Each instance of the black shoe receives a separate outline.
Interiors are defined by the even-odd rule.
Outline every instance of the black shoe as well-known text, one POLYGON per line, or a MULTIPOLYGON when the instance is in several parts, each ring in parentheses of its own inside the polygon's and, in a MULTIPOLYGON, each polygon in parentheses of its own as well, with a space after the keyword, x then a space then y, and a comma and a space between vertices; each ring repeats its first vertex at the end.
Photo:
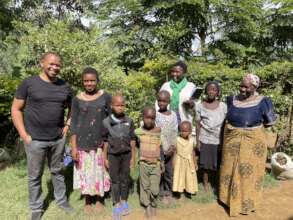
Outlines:
POLYGON ((35 211, 37 212, 32 212, 31 216, 31 220, 41 220, 42 214, 43 216, 43 211, 35 211))
POLYGON ((70 206, 68 202, 65 202, 61 204, 60 203, 59 208, 60 208, 67 213, 70 214, 74 212, 74 209, 70 206))

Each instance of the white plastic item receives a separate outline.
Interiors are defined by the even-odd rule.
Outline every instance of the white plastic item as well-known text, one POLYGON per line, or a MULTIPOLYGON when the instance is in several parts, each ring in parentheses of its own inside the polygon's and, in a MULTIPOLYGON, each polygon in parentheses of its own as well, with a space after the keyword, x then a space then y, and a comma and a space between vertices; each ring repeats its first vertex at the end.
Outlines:
POLYGON ((272 171, 274 175, 277 179, 284 180, 293 179, 293 163, 291 158, 286 154, 282 152, 277 152, 272 155, 271 160, 272 171), (286 164, 283 165, 279 164, 277 160, 276 160, 278 156, 281 156, 286 158, 286 164))

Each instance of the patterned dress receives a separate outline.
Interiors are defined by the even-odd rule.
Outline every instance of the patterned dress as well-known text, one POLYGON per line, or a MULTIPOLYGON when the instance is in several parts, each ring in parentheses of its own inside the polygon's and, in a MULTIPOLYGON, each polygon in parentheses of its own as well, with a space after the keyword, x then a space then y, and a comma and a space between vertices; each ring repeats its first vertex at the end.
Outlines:
POLYGON ((220 172, 220 186, 219 199, 230 208, 230 216, 236 216, 239 214, 248 214, 256 209, 260 205, 262 194, 263 178, 265 171, 265 164, 267 153, 267 147, 265 131, 262 125, 265 124, 269 125, 275 122, 276 118, 271 100, 265 97, 257 96, 256 99, 250 102, 240 102, 234 97, 228 97, 227 103, 228 109, 227 117, 228 123, 225 128, 224 135, 224 140, 222 162, 220 172))
POLYGON ((102 197, 104 196, 104 192, 110 191, 110 178, 108 173, 104 167, 104 163, 103 152, 101 148, 96 149, 98 150, 82 151, 78 151, 79 155, 79 162, 75 164, 74 169, 74 189, 80 189, 82 195, 88 195, 92 195, 90 196, 98 195, 102 197))

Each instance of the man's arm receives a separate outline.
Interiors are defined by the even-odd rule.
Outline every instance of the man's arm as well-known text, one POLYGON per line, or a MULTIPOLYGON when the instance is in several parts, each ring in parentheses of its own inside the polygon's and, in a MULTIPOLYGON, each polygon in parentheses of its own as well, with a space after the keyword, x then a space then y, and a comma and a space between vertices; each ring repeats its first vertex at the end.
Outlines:
POLYGON ((62 135, 65 136, 67 135, 69 128, 71 124, 71 106, 68 106, 68 110, 64 126, 62 131, 62 135))
POLYGON ((28 144, 30 143, 32 139, 30 135, 27 132, 24 125, 23 114, 22 109, 24 108, 25 104, 25 100, 21 99, 18 99, 14 98, 11 109, 11 114, 13 123, 17 130, 20 136, 26 144, 28 144))
POLYGON ((70 127, 71 123, 71 110, 73 102, 73 91, 70 87, 70 90, 67 100, 66 106, 68 109, 66 118, 62 132, 62 135, 65 136, 66 136, 70 127))

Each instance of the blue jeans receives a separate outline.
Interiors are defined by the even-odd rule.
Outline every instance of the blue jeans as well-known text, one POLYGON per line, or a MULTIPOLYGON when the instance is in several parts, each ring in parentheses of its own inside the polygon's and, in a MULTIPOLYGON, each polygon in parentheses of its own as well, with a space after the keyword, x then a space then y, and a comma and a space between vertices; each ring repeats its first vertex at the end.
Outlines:
POLYGON ((42 196, 42 187, 41 183, 46 157, 48 160, 48 166, 51 173, 52 181, 54 189, 54 195, 57 205, 59 205, 67 201, 66 194, 66 187, 64 177, 61 173, 63 156, 64 152, 65 137, 54 141, 44 141, 32 140, 32 142, 28 144, 25 144, 25 149, 27 158, 28 172, 29 203, 32 212, 43 211, 44 207, 44 200, 42 196))

